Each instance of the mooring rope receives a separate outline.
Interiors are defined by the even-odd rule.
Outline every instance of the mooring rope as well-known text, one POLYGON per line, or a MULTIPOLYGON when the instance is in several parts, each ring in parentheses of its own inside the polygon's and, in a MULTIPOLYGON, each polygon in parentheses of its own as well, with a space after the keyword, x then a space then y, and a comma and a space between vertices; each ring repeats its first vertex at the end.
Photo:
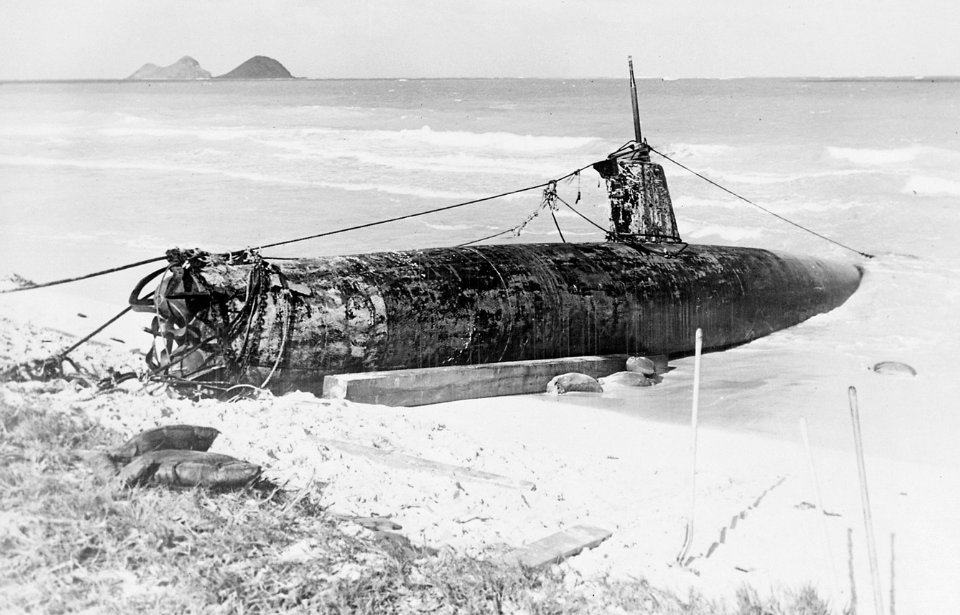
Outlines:
POLYGON ((605 233, 607 232, 607 230, 587 217, 557 195, 556 199, 565 205, 572 211, 586 221, 605 233))
MULTIPOLYGON (((580 169, 558 180, 547 182, 542 202, 520 224, 505 230, 481 238, 458 244, 454 247, 465 247, 511 233, 518 237, 528 224, 539 215, 540 211, 544 209, 549 209, 554 223, 562 242, 566 243, 565 239, 555 214, 557 207, 555 201, 561 202, 573 209, 568 203, 558 196, 556 185, 557 181, 570 178, 574 175, 580 176, 580 169)), ((592 224, 597 225, 588 219, 586 220, 592 224)), ((583 216, 574 210, 579 215, 583 216)))
POLYGON ((559 235, 562 242, 566 244, 566 241, 559 224, 555 214, 552 210, 551 215, 554 223, 559 235))
MULTIPOLYGON (((573 176, 577 176, 579 181, 580 172, 588 167, 583 167, 558 180, 547 182, 544 194, 544 200, 523 222, 518 225, 485 237, 458 244, 454 247, 464 247, 492 239, 509 233, 513 233, 518 236, 531 220, 538 215, 541 209, 549 208, 554 223, 562 242, 566 243, 565 239, 555 214, 556 207, 553 201, 559 201, 580 217, 606 234, 607 230, 584 215, 558 195, 556 188, 556 183, 566 179, 572 180, 573 176)), ((577 203, 580 199, 581 193, 578 184, 577 203)))
POLYGON ((166 255, 145 260, 129 264, 71 278, 67 278, 44 283, 42 284, 36 284, 9 289, 0 290, 0 294, 3 294, 38 289, 78 281, 108 274, 164 260, 166 260, 166 255))
POLYGON ((513 227, 503 231, 481 238, 458 244, 454 247, 463 247, 471 245, 492 239, 515 231, 517 227, 513 227))
MULTIPOLYGON (((8 377, 23 368, 29 368, 36 365, 43 372, 47 372, 46 367, 55 364, 55 370, 62 374, 62 362, 71 360, 66 356, 104 330, 131 310, 131 306, 128 306, 94 330, 70 346, 50 355, 43 359, 22 362, 4 370, 2 377, 8 377)), ((71 363, 76 369, 76 364, 71 361, 71 363)))
POLYGON ((783 221, 822 239, 867 258, 874 258, 874 255, 862 252, 844 244, 838 241, 834 240, 767 209, 740 195, 669 157, 661 152, 648 145, 646 146, 653 152, 718 188, 747 203, 783 221))
POLYGON ((294 239, 261 245, 254 249, 260 250, 289 244, 367 228, 454 209, 484 202, 546 187, 553 183, 569 178, 590 167, 596 163, 591 163, 554 180, 550 180, 539 184, 498 194, 424 211, 353 226, 294 239))
POLYGON ((128 305, 128 306, 90 333, 69 347, 53 356, 55 357, 63 357, 71 352, 98 334, 127 313, 131 311, 132 307, 128 305))
MULTIPOLYGON (((570 178, 596 163, 591 163, 560 177, 535 185, 455 204, 368 223, 334 230, 298 238, 261 245, 251 249, 260 250, 353 231, 432 214, 480 203, 517 194, 528 191, 546 187, 552 182, 557 182, 570 178)), ((79 281, 112 273, 168 259, 164 255, 75 277, 61 279, 45 283, 0 290, 0 294, 12 293, 49 287, 62 284, 79 281)), ((295 259, 284 259, 277 257, 277 260, 297 260, 295 259)))

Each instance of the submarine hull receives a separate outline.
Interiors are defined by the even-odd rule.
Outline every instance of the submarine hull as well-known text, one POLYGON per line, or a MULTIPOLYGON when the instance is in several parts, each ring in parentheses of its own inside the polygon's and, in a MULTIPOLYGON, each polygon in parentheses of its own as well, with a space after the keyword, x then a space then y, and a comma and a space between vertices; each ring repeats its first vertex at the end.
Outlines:
MULTIPOLYGON (((320 392, 326 374, 616 354, 672 354, 693 351, 695 329, 702 328, 704 349, 720 348, 748 342, 840 306, 859 286, 863 271, 854 265, 751 248, 693 245, 671 256, 623 243, 561 243, 444 248, 279 261, 273 285, 284 292, 264 293, 252 311, 249 285, 252 265, 187 266, 189 273, 174 271, 156 293, 154 309, 160 315, 185 314, 182 325, 198 314, 209 326, 194 338, 241 319, 246 321, 246 329, 206 347, 207 365, 213 352, 238 381, 282 391, 297 389, 320 392), (214 299, 202 304, 179 298, 188 287, 201 288, 214 299), (246 310, 252 315, 238 318, 246 310)), ((183 378, 197 372, 187 360, 174 367, 183 378)))

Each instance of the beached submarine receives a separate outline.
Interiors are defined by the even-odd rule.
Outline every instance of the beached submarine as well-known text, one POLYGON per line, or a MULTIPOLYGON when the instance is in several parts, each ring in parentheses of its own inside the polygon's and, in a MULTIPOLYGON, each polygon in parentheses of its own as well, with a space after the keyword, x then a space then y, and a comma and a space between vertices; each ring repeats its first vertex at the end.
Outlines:
POLYGON ((272 261, 252 251, 219 255, 198 251, 169 250, 169 266, 142 280, 129 299, 135 310, 153 313, 156 342, 147 359, 153 373, 175 382, 200 382, 219 389, 250 385, 282 392, 295 389, 321 392, 325 375, 347 373, 601 355, 666 355, 693 351, 696 329, 702 329, 704 349, 729 348, 783 329, 842 305, 859 287, 863 270, 857 265, 750 248, 687 244, 679 238, 663 168, 650 160, 646 144, 633 142, 594 167, 606 179, 611 205, 611 228, 606 242, 470 246, 272 261), (159 277, 155 291, 141 298, 145 286, 159 277))
MULTIPOLYGON (((593 166, 606 181, 612 219, 606 242, 468 246, 272 261, 253 249, 225 254, 174 249, 167 252, 168 266, 142 279, 128 299, 133 310, 152 313, 154 344, 147 356, 151 379, 227 392, 251 386, 281 392, 298 389, 322 394, 326 375, 606 355, 667 355, 693 352, 696 329, 703 329, 703 349, 719 349, 745 343, 838 307, 858 289, 864 271, 857 265, 758 249, 687 244, 680 239, 663 168, 650 160, 650 148, 642 137, 631 58, 630 79, 635 139, 593 166), (156 279, 154 291, 142 293, 156 279)), ((556 206, 555 181, 544 190, 544 206, 556 206)))

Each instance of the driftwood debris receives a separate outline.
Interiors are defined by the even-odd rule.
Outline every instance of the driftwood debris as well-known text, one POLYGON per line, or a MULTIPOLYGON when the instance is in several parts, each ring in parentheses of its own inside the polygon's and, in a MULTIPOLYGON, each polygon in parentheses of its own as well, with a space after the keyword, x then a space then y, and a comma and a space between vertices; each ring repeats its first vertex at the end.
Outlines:
POLYGON ((350 521, 367 529, 377 531, 392 531, 402 529, 401 525, 387 518, 381 517, 354 517, 347 519, 350 521))
POLYGON ((912 377, 917 375, 916 370, 911 366, 905 363, 894 361, 884 361, 873 365, 872 370, 877 373, 884 375, 907 376, 912 377))
POLYGON ((584 549, 593 549, 611 536, 612 532, 592 526, 578 525, 559 532, 510 552, 503 556, 503 562, 533 568, 542 568, 578 554, 584 549))
POLYGON ((535 484, 529 481, 519 480, 491 473, 481 471, 461 466, 452 465, 421 458, 345 442, 313 437, 312 441, 318 445, 338 450, 351 455, 362 456, 386 466, 400 469, 423 471, 460 480, 467 480, 523 490, 536 490, 535 484))

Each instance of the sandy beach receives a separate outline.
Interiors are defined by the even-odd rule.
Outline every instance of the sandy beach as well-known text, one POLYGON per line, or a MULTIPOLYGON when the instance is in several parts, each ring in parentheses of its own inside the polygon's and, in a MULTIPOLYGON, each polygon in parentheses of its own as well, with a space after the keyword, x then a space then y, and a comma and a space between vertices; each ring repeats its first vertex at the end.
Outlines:
MULTIPOLYGON (((13 407, 33 401, 67 413, 84 413, 121 432, 131 435, 147 427, 183 423, 215 427, 223 433, 212 448, 262 465, 268 477, 288 487, 319 490, 324 505, 337 514, 391 517, 411 540, 489 558, 579 524, 612 531, 611 539, 560 564, 584 582, 597 578, 646 579, 653 586, 685 594, 690 588, 708 597, 731 601, 737 589, 747 585, 761 593, 798 590, 809 583, 840 612, 856 598, 856 613, 874 613, 868 550, 852 430, 848 447, 813 447, 814 481, 799 426, 786 423, 779 438, 706 424, 699 429, 693 539, 686 566, 676 564, 691 507, 690 427, 656 419, 662 399, 651 390, 623 397, 609 390, 601 395, 611 404, 639 403, 638 413, 598 406, 590 394, 536 395, 471 400, 411 408, 392 408, 321 399, 302 393, 225 403, 171 398, 165 391, 130 380, 115 391, 97 394, 73 381, 5 382, 0 387, 0 401, 13 407), (431 467, 386 463, 376 450, 392 459, 416 458, 438 463, 431 467)), ((867 446, 866 466, 885 611, 894 603, 897 614, 960 612, 960 597, 951 587, 960 570, 960 534, 955 519, 960 470, 957 465, 916 463, 867 446)), ((86 302, 46 289, 0 297, 0 362, 3 366, 52 353, 115 314, 122 306, 86 302)), ((143 370, 140 355, 149 338, 133 314, 70 355, 81 365, 143 370)), ((847 383, 861 385, 865 398, 909 395, 903 380, 866 373, 847 383)), ((690 406, 693 358, 675 361, 665 379, 690 406)), ((868 440, 876 426, 863 430, 868 440)), ((705 360, 704 380, 711 377, 705 360)))

